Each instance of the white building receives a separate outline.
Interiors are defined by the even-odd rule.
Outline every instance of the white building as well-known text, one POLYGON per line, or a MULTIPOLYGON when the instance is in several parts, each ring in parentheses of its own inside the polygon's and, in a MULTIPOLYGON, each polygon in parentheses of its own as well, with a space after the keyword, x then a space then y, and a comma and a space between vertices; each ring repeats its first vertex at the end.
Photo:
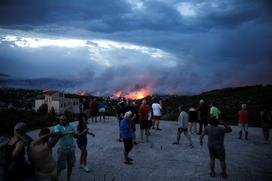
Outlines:
POLYGON ((58 91, 45 91, 43 92, 44 96, 44 99, 41 99, 35 100, 35 111, 37 111, 40 107, 41 105, 46 104, 47 104, 48 108, 48 111, 49 113, 52 108, 53 107, 56 113, 61 114, 65 112, 66 110, 74 113, 78 113, 80 112, 79 105, 80 107, 79 99, 75 98, 65 98, 63 93, 59 93, 58 91))

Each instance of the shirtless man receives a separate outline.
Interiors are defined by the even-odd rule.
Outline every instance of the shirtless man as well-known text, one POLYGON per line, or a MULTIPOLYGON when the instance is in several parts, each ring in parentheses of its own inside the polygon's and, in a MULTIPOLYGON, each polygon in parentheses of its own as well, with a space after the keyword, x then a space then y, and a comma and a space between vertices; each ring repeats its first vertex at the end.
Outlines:
POLYGON ((44 128, 40 130, 39 136, 35 141, 31 142, 29 147, 28 156, 30 161, 34 167, 36 176, 40 177, 41 178, 47 178, 52 180, 53 181, 58 181, 58 178, 56 164, 53 158, 52 153, 52 149, 56 144, 58 140, 61 136, 63 134, 57 133, 51 133, 49 129, 50 128, 44 128), (48 138, 52 137, 50 140, 48 138))

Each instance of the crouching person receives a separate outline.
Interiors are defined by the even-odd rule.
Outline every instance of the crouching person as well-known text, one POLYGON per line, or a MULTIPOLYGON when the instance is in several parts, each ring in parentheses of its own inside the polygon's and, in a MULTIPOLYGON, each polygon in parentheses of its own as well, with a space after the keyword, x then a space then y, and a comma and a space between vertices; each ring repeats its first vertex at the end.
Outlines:
POLYGON ((133 115, 131 111, 129 111, 125 113, 124 118, 120 123, 120 130, 121 136, 123 140, 125 152, 124 150, 124 163, 129 165, 132 164, 133 159, 128 156, 133 146, 133 135, 132 124, 133 124, 131 119, 132 115, 133 115))
POLYGON ((35 141, 31 142, 29 148, 28 152, 28 156, 30 161, 34 167, 35 173, 36 176, 40 178, 45 178, 49 179, 53 181, 57 181, 58 179, 56 165, 52 155, 52 149, 56 144, 58 140, 61 136, 61 134, 57 133, 51 133, 49 129, 50 128, 44 128, 40 130, 39 136, 35 141), (52 137, 51 139, 49 138, 52 137))
POLYGON ((204 132, 200 137, 200 142, 201 146, 203 143, 203 139, 205 135, 208 135, 208 144, 210 159, 210 168, 211 170, 210 175, 211 177, 215 177, 216 173, 215 172, 215 160, 216 158, 220 160, 221 167, 222 171, 222 176, 223 178, 227 178, 225 156, 224 137, 225 133, 228 133, 232 131, 232 130, 229 126, 224 123, 224 127, 220 127, 218 126, 219 122, 217 118, 216 117, 212 117, 210 121, 210 125, 209 126, 205 128, 204 132))

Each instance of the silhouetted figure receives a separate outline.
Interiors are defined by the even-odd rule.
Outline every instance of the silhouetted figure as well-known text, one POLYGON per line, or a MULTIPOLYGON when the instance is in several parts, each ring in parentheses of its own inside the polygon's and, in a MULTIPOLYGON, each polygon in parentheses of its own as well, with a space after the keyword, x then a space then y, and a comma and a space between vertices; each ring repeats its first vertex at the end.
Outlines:
POLYGON ((121 136, 123 140, 124 146, 124 163, 127 164, 132 164, 133 159, 129 157, 129 153, 133 147, 133 131, 132 126, 133 124, 131 119, 133 114, 131 113, 133 112, 129 111, 125 113, 124 117, 125 118, 121 120, 120 124, 120 128, 121 136))
POLYGON ((262 127, 264 139, 264 143, 267 144, 268 144, 269 140, 269 135, 271 124, 272 118, 272 114, 270 110, 269 110, 267 105, 264 105, 262 111, 260 112, 261 120, 262 127))
POLYGON ((153 117, 153 124, 152 129, 155 129, 155 125, 156 126, 156 130, 162 130, 159 127, 160 118, 162 114, 161 112, 162 108, 162 102, 160 101, 156 98, 153 104, 152 103, 153 117))
POLYGON ((25 157, 25 146, 29 145, 29 143, 33 140, 28 136, 26 134, 26 124, 22 122, 19 122, 14 128, 14 136, 0 146, 5 147, 5 151, 4 170, 4 180, 11 181, 23 180, 32 175, 33 175, 33 171, 30 165, 26 162, 25 157))
POLYGON ((237 138, 242 139, 243 131, 244 131, 246 141, 248 138, 248 121, 249 113, 247 109, 247 105, 246 104, 242 104, 241 107, 242 108, 238 113, 238 120, 240 129, 239 133, 239 137, 237 138))
POLYGON ((57 181, 58 180, 56 163, 53 158, 52 153, 52 149, 56 144, 58 140, 61 136, 64 136, 62 134, 50 132, 49 128, 44 128, 40 130, 38 138, 30 143, 28 154, 28 157, 34 168, 35 174, 38 178, 47 179, 49 179, 53 181, 57 181))
POLYGON ((99 104, 99 108, 98 106, 99 110, 99 120, 102 121, 102 119, 105 123, 105 118, 106 106, 104 102, 105 101, 101 101, 99 104))
POLYGON ((214 117, 219 120, 221 112, 218 108, 216 103, 213 102, 211 105, 210 110, 210 116, 211 118, 214 117))
POLYGON ((198 132, 197 131, 196 125, 198 117, 198 112, 197 112, 195 104, 192 104, 191 107, 190 107, 188 112, 189 116, 189 121, 190 125, 189 126, 189 130, 192 135, 194 129, 194 133, 198 132))
POLYGON ((177 135, 176 142, 172 143, 175 144, 179 144, 180 141, 180 137, 183 132, 184 134, 187 138, 189 142, 189 145, 192 149, 193 147, 193 146, 190 134, 188 134, 188 126, 189 116, 187 112, 186 112, 184 107, 182 106, 180 106, 179 109, 180 113, 178 119, 178 124, 177 135))
POLYGON ((87 134, 92 135, 94 138, 95 134, 92 133, 87 126, 86 119, 86 115, 83 114, 79 116, 79 119, 77 129, 77 143, 78 147, 81 151, 80 156, 80 169, 82 169, 86 172, 89 172, 89 168, 87 166, 87 156, 88 154, 87 149, 87 145, 88 141, 87 138, 87 134))
POLYGON ((140 138, 141 142, 145 141, 143 139, 143 133, 145 129, 145 139, 147 143, 148 141, 148 135, 149 137, 148 130, 148 116, 150 115, 148 115, 151 109, 151 108, 146 102, 146 100, 144 100, 143 99, 142 104, 139 109, 140 125, 140 138))
POLYGON ((63 171, 66 167, 67 165, 67 180, 71 180, 70 179, 72 172, 72 168, 74 167, 75 161, 75 149, 73 137, 76 137, 75 129, 73 125, 69 123, 66 116, 65 115, 61 115, 60 118, 60 123, 54 127, 54 132, 64 134, 66 135, 62 137, 59 140, 59 147, 57 151, 58 156, 57 157, 57 168, 58 176, 60 176, 62 169, 63 171))
POLYGON ((198 116, 199 126, 199 130, 198 134, 201 135, 202 133, 203 127, 204 125, 204 129, 208 124, 209 114, 209 107, 202 98, 200 101, 200 104, 198 110, 198 116))
POLYGON ((215 172, 215 160, 216 158, 220 160, 221 167, 222 171, 222 176, 223 178, 227 178, 225 156, 224 137, 225 133, 228 133, 232 131, 232 130, 229 126, 224 123, 224 127, 222 127, 218 126, 219 123, 217 118, 216 117, 212 117, 210 120, 210 125, 206 127, 203 134, 202 134, 200 138, 200 142, 201 146, 203 143, 203 139, 205 135, 208 135, 208 146, 210 158, 210 167, 211 171, 210 173, 211 177, 215 177, 216 173, 215 172))
POLYGON ((116 117, 118 121, 119 125, 119 139, 117 139, 121 142, 122 140, 120 130, 120 123, 121 121, 124 117, 125 111, 124 106, 125 108, 125 102, 123 101, 121 101, 117 104, 116 109, 116 117))

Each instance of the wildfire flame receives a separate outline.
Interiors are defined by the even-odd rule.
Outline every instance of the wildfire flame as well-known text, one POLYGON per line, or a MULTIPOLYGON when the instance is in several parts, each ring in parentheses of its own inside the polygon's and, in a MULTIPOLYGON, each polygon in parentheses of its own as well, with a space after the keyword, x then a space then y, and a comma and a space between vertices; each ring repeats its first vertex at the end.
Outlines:
POLYGON ((123 91, 116 91, 114 94, 115 97, 124 97, 128 99, 130 99, 137 100, 142 99, 148 96, 151 96, 152 95, 151 91, 148 90, 143 88, 144 89, 142 89, 125 94, 121 92, 123 91))

